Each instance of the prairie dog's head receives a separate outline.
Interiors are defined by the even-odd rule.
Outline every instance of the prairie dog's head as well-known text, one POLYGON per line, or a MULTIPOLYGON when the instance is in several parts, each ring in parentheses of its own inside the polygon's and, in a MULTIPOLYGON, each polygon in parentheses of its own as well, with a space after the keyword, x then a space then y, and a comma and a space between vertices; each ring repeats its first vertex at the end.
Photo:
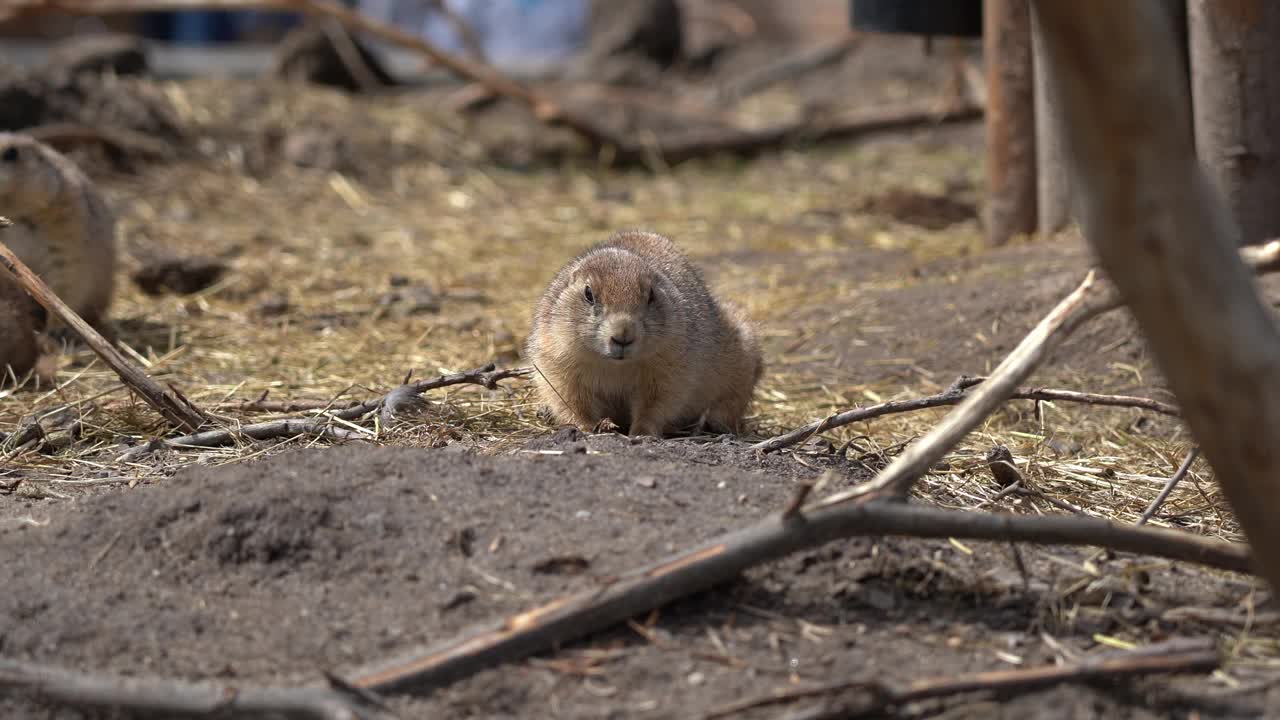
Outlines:
POLYGON ((671 286, 665 277, 638 255, 616 248, 608 248, 587 256, 580 261, 554 303, 552 322, 571 334, 575 352, 619 362, 627 362, 644 359, 657 351, 670 323, 673 301, 671 286))
POLYGON ((51 204, 62 188, 62 181, 48 155, 50 151, 28 136, 11 133, 0 133, 0 215, 7 213, 19 216, 26 212, 41 209, 51 204))

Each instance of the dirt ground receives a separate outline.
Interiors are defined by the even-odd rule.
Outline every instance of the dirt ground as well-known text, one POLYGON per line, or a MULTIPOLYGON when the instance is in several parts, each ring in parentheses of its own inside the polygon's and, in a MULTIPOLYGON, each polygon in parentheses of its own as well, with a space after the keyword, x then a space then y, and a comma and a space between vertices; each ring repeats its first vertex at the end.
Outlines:
MULTIPOLYGON (((179 155, 163 161, 82 156, 121 213, 128 276, 159 255, 204 259, 226 270, 194 293, 153 295, 123 277, 114 315, 119 341, 156 376, 179 387, 228 426, 276 416, 239 409, 241 400, 377 397, 413 369, 418 378, 495 362, 516 366, 533 301, 556 268, 576 251, 619 227, 648 226, 674 236, 705 269, 715 289, 746 307, 762 331, 768 366, 745 437, 644 440, 560 432, 538 420, 527 383, 430 393, 426 416, 334 448, 308 438, 158 453, 127 464, 117 458, 162 428, 83 348, 61 355, 52 381, 0 391, 0 430, 11 432, 36 417, 70 443, 0 456, 0 546, 7 572, 0 600, 0 654, 88 671, 259 684, 308 683, 451 637, 476 623, 517 612, 778 512, 798 482, 833 471, 837 489, 865 480, 943 411, 889 417, 826 434, 830 444, 852 442, 844 455, 818 444, 762 457, 748 443, 848 407, 936 392, 961 374, 985 374, 1089 269, 1087 249, 1072 235, 981 250, 982 131, 977 125, 930 128, 743 159, 716 158, 669 168, 615 171, 563 152, 564 139, 500 109, 466 117, 442 109, 439 92, 356 97, 314 88, 197 79, 154 86, 186 134, 179 155)), ((1053 546, 1021 547, 1026 581, 1006 544, 877 538, 838 541, 753 570, 729 584, 550 653, 488 670, 423 698, 389 697, 401 717, 701 718, 727 703, 787 688, 862 678, 892 681, 1040 665, 1173 638, 1216 638, 1228 661, 1219 673, 1061 687, 1003 699, 977 694, 899 708, 911 717, 1240 718, 1264 716, 1279 702, 1280 640, 1269 593, 1251 578, 1148 557, 1053 546)), ((1010 403, 921 483, 916 502, 1015 513, 1064 513, 1038 498, 1001 498, 979 459, 993 444, 1006 445, 1037 488, 1097 516, 1132 523, 1190 446, 1178 422, 1136 410, 1010 403)), ((1169 398, 1128 318, 1119 312, 1084 327, 1034 379, 1038 385, 1169 398)), ((943 73, 932 65, 872 46, 829 73, 870 104, 933 93, 943 73)), ((1202 463, 1152 523, 1238 541, 1238 528, 1202 463)), ((0 698, 3 717, 83 717, 23 697, 0 698)), ((735 714, 744 718, 802 717, 822 701, 807 700, 735 714)))

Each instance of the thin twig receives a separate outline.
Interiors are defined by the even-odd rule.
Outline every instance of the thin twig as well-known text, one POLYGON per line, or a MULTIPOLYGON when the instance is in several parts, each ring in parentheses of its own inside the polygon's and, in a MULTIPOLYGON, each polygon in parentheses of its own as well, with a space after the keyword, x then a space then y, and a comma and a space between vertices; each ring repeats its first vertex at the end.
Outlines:
POLYGON ((321 688, 262 688, 81 673, 53 666, 0 657, 0 689, 23 691, 56 704, 83 709, 111 710, 167 717, 281 717, 299 720, 352 720, 374 717, 373 709, 362 706, 354 695, 321 688))
POLYGON ((52 315, 58 318, 90 347, 120 378, 122 382, 139 395, 163 417, 180 430, 196 430, 208 422, 206 415, 178 393, 163 389, 140 368, 126 358, 64 302, 4 243, 0 241, 0 263, 23 289, 52 315))
MULTIPOLYGON (((970 389, 981 385, 988 378, 969 376, 962 376, 942 392, 918 398, 888 401, 863 408, 858 408, 834 414, 755 444, 752 448, 765 452, 772 452, 804 442, 821 432, 888 415, 954 405, 968 398, 970 389)), ((1016 389, 1006 397, 1011 400, 1022 399, 1042 401, 1060 401, 1103 406, 1136 408, 1177 417, 1180 412, 1175 406, 1148 398, 1124 395, 1114 395, 1045 388, 1016 389)))
POLYGON ((1187 474, 1201 452, 1198 446, 1191 449, 1182 463, 1168 480, 1160 492, 1144 512, 1138 521, 1136 525, 1144 525, 1151 519, 1167 499, 1177 485, 1187 474))
POLYGON ((807 688, 781 690, 762 697, 746 699, 717 708, 704 716, 704 720, 712 720, 738 714, 751 709, 818 697, 830 698, 852 691, 864 691, 865 695, 853 704, 837 703, 840 707, 823 707, 802 716, 811 719, 861 716, 882 713, 909 703, 974 692, 1025 693, 1065 683, 1111 680, 1136 676, 1171 673, 1206 672, 1217 668, 1222 660, 1211 641, 1176 640, 1118 654, 1108 653, 1066 666, 1049 665, 1032 668, 980 672, 968 674, 920 679, 900 686, 878 680, 851 681, 807 688))
POLYGON ((473 383, 493 390, 501 380, 528 376, 533 371, 529 368, 499 369, 492 363, 469 371, 444 375, 403 385, 376 399, 356 404, 317 416, 280 419, 236 427, 217 429, 170 439, 160 439, 131 448, 118 458, 117 462, 131 462, 158 450, 198 447, 214 447, 232 444, 243 438, 263 440, 312 435, 316 435, 332 440, 364 439, 363 435, 348 429, 333 426, 333 420, 354 421, 387 405, 402 403, 406 397, 442 387, 473 383))
POLYGON ((1028 542, 1102 547, 1204 564, 1222 569, 1249 572, 1252 567, 1248 547, 1172 530, 1124 525, 1089 516, 1022 516, 939 509, 866 496, 853 501, 808 511, 785 518, 776 513, 747 528, 723 535, 702 545, 627 572, 600 585, 464 632, 454 639, 347 676, 354 685, 382 692, 426 693, 490 667, 541 652, 650 611, 680 597, 710 589, 752 567, 841 538, 884 535, 1028 542))

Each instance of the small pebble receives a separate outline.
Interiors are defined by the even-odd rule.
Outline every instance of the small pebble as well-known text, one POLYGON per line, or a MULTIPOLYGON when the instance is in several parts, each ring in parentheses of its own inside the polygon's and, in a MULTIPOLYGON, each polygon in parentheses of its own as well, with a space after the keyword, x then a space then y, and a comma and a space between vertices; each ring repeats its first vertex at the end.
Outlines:
POLYGON ((656 479, 651 476, 641 476, 636 479, 635 482, 638 486, 649 489, 656 487, 656 479))

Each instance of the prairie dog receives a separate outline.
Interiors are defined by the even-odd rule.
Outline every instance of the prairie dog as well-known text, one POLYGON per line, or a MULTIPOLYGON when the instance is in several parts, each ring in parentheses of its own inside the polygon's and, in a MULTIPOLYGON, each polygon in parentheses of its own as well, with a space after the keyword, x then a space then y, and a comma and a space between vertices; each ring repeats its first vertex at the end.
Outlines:
POLYGON ((591 430, 606 418, 631 435, 658 436, 699 424, 719 432, 738 432, 763 369, 761 353, 755 333, 739 309, 716 301, 698 271, 671 240, 654 232, 621 231, 582 253, 558 271, 536 306, 524 354, 536 365, 535 379, 538 395, 556 421, 591 430))
POLYGON ((14 221, 12 226, 0 229, 0 239, 68 305, 88 323, 97 326, 105 319, 113 291, 116 265, 115 220, 103 199, 87 176, 70 160, 51 148, 25 135, 0 132, 0 214, 14 221))

